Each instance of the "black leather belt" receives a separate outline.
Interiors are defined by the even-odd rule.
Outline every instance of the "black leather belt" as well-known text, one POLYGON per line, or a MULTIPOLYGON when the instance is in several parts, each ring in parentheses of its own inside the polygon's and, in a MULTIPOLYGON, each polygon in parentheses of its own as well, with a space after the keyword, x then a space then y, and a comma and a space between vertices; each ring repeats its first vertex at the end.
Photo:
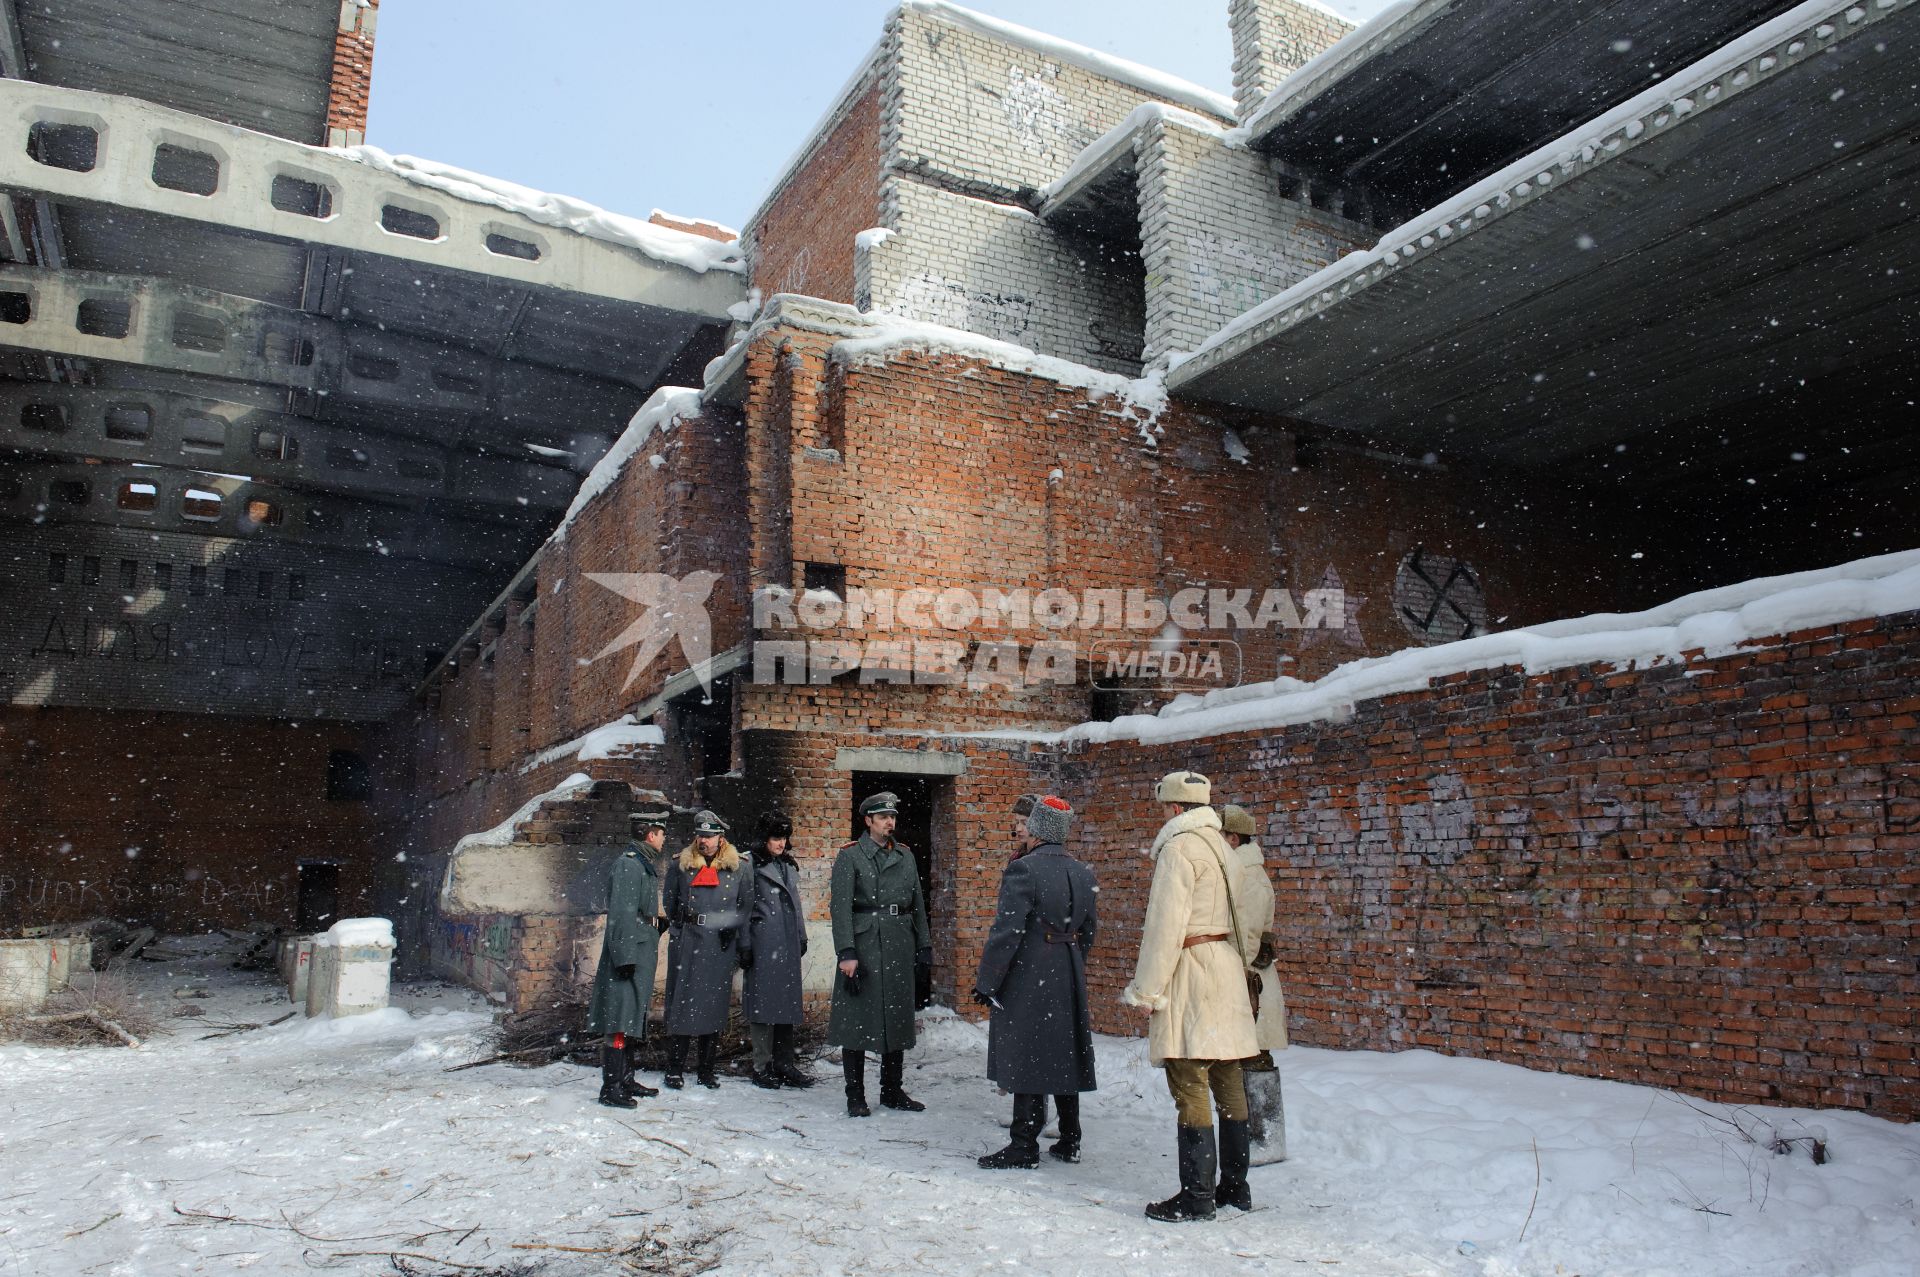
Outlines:
POLYGON ((855 902, 852 907, 855 912, 861 912, 880 913, 886 916, 895 917, 911 913, 911 905, 888 904, 884 905, 855 902))
POLYGON ((1077 935, 1070 933, 1059 933, 1051 931, 1044 931, 1043 938, 1046 943, 1061 944, 1071 944, 1079 942, 1077 935))

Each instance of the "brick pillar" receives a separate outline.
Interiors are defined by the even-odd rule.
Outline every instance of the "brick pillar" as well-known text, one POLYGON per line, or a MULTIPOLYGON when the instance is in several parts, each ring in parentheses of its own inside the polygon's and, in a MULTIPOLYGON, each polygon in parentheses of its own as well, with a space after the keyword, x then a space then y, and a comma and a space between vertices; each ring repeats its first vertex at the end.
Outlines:
POLYGON ((1229 0, 1229 16, 1233 45, 1233 92, 1243 120, 1289 75, 1352 30, 1353 24, 1311 0, 1229 0))
POLYGON ((359 145, 364 140, 373 63, 378 0, 341 0, 333 59, 327 115, 325 145, 336 147, 359 145))

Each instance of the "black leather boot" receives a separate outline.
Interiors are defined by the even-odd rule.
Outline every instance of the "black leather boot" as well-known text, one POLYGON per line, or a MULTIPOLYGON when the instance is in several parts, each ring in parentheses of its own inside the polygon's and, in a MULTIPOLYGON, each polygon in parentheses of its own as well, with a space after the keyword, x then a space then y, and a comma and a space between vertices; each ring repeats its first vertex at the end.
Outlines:
POLYGON ((916 1112, 924 1111, 926 1106, 908 1095, 903 1089, 904 1051, 882 1052, 880 1103, 885 1107, 899 1111, 916 1112))
POLYGON ((1038 1142, 1039 1134, 1045 1123, 1045 1095, 1015 1094, 1009 1145, 998 1152, 980 1157, 977 1162, 983 1169, 1027 1169, 1037 1167, 1039 1162, 1038 1142))
POLYGON ((636 1069, 639 1047, 639 1042, 630 1035, 624 1048, 624 1068, 622 1082, 623 1087, 630 1096, 641 1098, 650 1098, 658 1095, 658 1088, 648 1086, 638 1080, 636 1069))
POLYGON ((1250 1163, 1250 1125, 1248 1121, 1238 1121, 1222 1117, 1219 1122, 1219 1180, 1216 1191, 1216 1203, 1221 1206, 1233 1206, 1245 1212, 1253 1208, 1247 1176, 1250 1163))
POLYGON ((1054 1096, 1058 1120, 1059 1139, 1049 1148, 1049 1155, 1062 1162, 1075 1163, 1080 1161, 1082 1133, 1080 1122, 1080 1096, 1076 1094, 1054 1096))
POLYGON ((794 1046, 795 1026, 789 1025, 775 1026, 773 1060, 770 1071, 784 1086, 805 1089, 813 1086, 816 1080, 799 1064, 794 1046))
POLYGON ((1170 1199, 1148 1205, 1145 1210, 1146 1217, 1161 1222, 1179 1222, 1214 1219, 1215 1215, 1214 1188, 1219 1167, 1213 1128, 1178 1126, 1177 1131, 1180 1191, 1170 1199))
POLYGON ((602 1085, 598 1099, 599 1104, 611 1107, 631 1109, 637 1107, 636 1101, 628 1094, 623 1084, 626 1059, 626 1051, 607 1042, 602 1046, 602 1085))
POLYGON ((864 1079, 865 1052, 851 1049, 843 1049, 843 1066, 848 1116, 859 1118, 871 1117, 871 1112, 866 1099, 864 1079))
POLYGON ((719 1085, 715 1071, 715 1054, 717 1035, 707 1034, 697 1038, 697 1079, 702 1086, 709 1089, 717 1089, 719 1085))
POLYGON ((667 1062, 663 1080, 665 1087, 676 1090, 684 1088, 684 1071, 687 1048, 687 1038, 681 1034, 668 1037, 667 1048, 667 1062))

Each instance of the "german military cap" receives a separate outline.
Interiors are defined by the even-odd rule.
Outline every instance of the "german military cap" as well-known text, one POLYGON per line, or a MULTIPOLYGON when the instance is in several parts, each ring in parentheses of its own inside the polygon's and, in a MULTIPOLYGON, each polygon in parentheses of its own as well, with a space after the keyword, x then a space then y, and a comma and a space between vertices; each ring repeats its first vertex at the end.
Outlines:
POLYGON ((871 815, 898 814, 899 808, 899 799, 893 792, 882 791, 867 798, 860 804, 859 813, 863 817, 871 815))

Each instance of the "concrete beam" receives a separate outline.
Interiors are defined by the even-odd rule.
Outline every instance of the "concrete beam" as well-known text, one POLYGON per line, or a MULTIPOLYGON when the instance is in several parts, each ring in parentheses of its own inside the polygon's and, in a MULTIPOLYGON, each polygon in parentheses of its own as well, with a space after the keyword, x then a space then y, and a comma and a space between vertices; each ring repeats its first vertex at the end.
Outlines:
POLYGON ((317 496, 229 475, 187 472, 123 463, 83 464, 53 462, 0 467, 0 520, 30 524, 79 523, 216 537, 290 542, 495 571, 523 559, 535 534, 529 527, 486 523, 335 496, 317 496))
POLYGON ((842 747, 837 749, 833 765, 836 770, 943 776, 958 776, 966 773, 969 759, 964 754, 940 751, 910 750, 879 747, 842 747))
POLYGON ((101 388, 30 382, 0 384, 0 447, 67 460, 91 458, 142 463, 179 470, 233 474, 304 489, 375 498, 433 498, 510 510, 547 511, 566 508, 580 480, 571 469, 468 452, 373 431, 359 430, 227 400, 146 389, 101 388))
POLYGON ((508 424, 549 423, 555 404, 564 404, 569 413, 616 428, 636 404, 631 387, 518 361, 502 361, 446 344, 350 324, 246 298, 151 277, 10 265, 0 267, 0 346, 300 391, 333 414, 364 406, 436 418, 494 417, 508 424))
POLYGON ((540 224, 519 213, 455 198, 333 153, 124 97, 18 81, 0 81, 0 187, 37 196, 164 215, 298 244, 315 244, 564 292, 593 295, 724 324, 730 307, 746 298, 745 276, 728 270, 696 271, 625 246, 540 224), (57 164, 34 159, 29 148, 46 155, 53 136, 66 144, 57 164), (161 172, 181 190, 156 183, 156 158, 162 158, 161 172))

